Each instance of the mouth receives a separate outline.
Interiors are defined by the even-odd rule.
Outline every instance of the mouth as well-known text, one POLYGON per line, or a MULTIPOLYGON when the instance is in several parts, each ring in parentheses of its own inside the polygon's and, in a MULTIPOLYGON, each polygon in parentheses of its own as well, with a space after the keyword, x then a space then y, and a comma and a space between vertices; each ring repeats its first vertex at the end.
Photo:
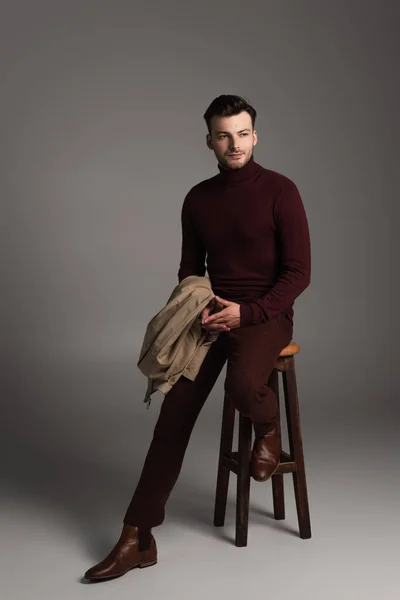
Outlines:
POLYGON ((233 158, 237 158, 243 155, 243 153, 238 153, 234 154, 229 154, 228 156, 232 157, 233 158))

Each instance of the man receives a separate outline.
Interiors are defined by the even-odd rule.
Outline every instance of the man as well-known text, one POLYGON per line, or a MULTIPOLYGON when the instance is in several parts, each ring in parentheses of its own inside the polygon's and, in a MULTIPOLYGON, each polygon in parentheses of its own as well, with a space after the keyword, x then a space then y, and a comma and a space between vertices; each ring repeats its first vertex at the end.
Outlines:
POLYGON ((87 579, 99 580, 122 575, 136 566, 149 566, 157 563, 157 550, 151 528, 163 523, 166 502, 179 475, 187 445, 195 422, 226 361, 227 367, 224 388, 239 412, 252 419, 255 437, 251 460, 251 476, 258 481, 266 481, 275 471, 279 463, 280 439, 277 398, 267 382, 281 350, 293 339, 293 301, 310 283, 311 259, 309 230, 305 211, 296 185, 285 176, 263 167, 254 161, 253 150, 258 141, 255 129, 256 110, 241 97, 224 94, 215 99, 204 114, 208 129, 206 142, 218 160, 219 174, 194 186, 185 197, 182 208, 182 252, 178 277, 179 281, 190 275, 204 276, 207 269, 213 291, 224 308, 212 315, 212 303, 201 312, 203 328, 220 334, 209 350, 194 382, 182 376, 165 396, 138 485, 125 515, 121 536, 108 556, 84 574, 87 579))

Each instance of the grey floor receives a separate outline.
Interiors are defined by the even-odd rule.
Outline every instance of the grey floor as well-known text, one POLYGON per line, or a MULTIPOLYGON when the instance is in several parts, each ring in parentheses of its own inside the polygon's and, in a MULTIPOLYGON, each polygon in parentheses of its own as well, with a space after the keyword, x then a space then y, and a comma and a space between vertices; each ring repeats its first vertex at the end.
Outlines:
POLYGON ((101 366, 34 366, 15 369, 10 388, 12 403, 6 421, 1 503, 2 589, 6 600, 33 598, 109 598, 111 592, 115 598, 215 598, 223 596, 239 599, 255 593, 275 600, 293 598, 299 599, 394 600, 400 597, 398 574, 400 521, 398 512, 399 468, 396 427, 379 414, 367 423, 354 413, 345 419, 329 410, 312 410, 308 398, 300 396, 313 537, 309 540, 299 539, 291 476, 286 474, 287 520, 273 521, 271 484, 252 481, 248 547, 238 549, 234 544, 235 476, 231 474, 230 495, 225 528, 215 528, 212 524, 221 413, 222 380, 218 381, 195 427, 179 480, 168 500, 166 522, 153 530, 158 545, 159 563, 149 569, 134 570, 119 579, 95 584, 82 581, 83 572, 106 555, 120 534, 122 517, 140 473, 162 398, 157 393, 148 412, 139 398, 145 392, 145 380, 136 376, 133 395, 126 364, 106 369, 101 366))

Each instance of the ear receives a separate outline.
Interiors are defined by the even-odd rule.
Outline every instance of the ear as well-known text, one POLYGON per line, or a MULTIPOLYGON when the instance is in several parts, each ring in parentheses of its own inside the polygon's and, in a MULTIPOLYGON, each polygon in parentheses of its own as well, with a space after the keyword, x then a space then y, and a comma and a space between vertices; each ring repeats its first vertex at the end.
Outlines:
POLYGON ((214 148, 211 137, 212 136, 208 133, 206 136, 206 143, 209 149, 213 150, 214 148))

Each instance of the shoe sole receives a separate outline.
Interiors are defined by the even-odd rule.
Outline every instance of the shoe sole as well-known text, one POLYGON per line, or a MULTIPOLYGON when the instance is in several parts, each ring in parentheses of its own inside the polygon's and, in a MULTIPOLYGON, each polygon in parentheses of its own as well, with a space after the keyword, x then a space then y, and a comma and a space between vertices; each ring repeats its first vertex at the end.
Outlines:
POLYGON ((149 561, 139 563, 135 565, 134 565, 128 569, 124 572, 119 574, 109 576, 89 577, 85 577, 83 578, 89 581, 96 581, 107 580, 116 578, 120 577, 124 575, 130 571, 136 568, 146 568, 154 565, 157 564, 157 559, 149 561))
POLYGON ((140 569, 141 568, 145 568, 156 564, 157 563, 157 559, 154 560, 146 562, 143 562, 138 565, 140 569))

